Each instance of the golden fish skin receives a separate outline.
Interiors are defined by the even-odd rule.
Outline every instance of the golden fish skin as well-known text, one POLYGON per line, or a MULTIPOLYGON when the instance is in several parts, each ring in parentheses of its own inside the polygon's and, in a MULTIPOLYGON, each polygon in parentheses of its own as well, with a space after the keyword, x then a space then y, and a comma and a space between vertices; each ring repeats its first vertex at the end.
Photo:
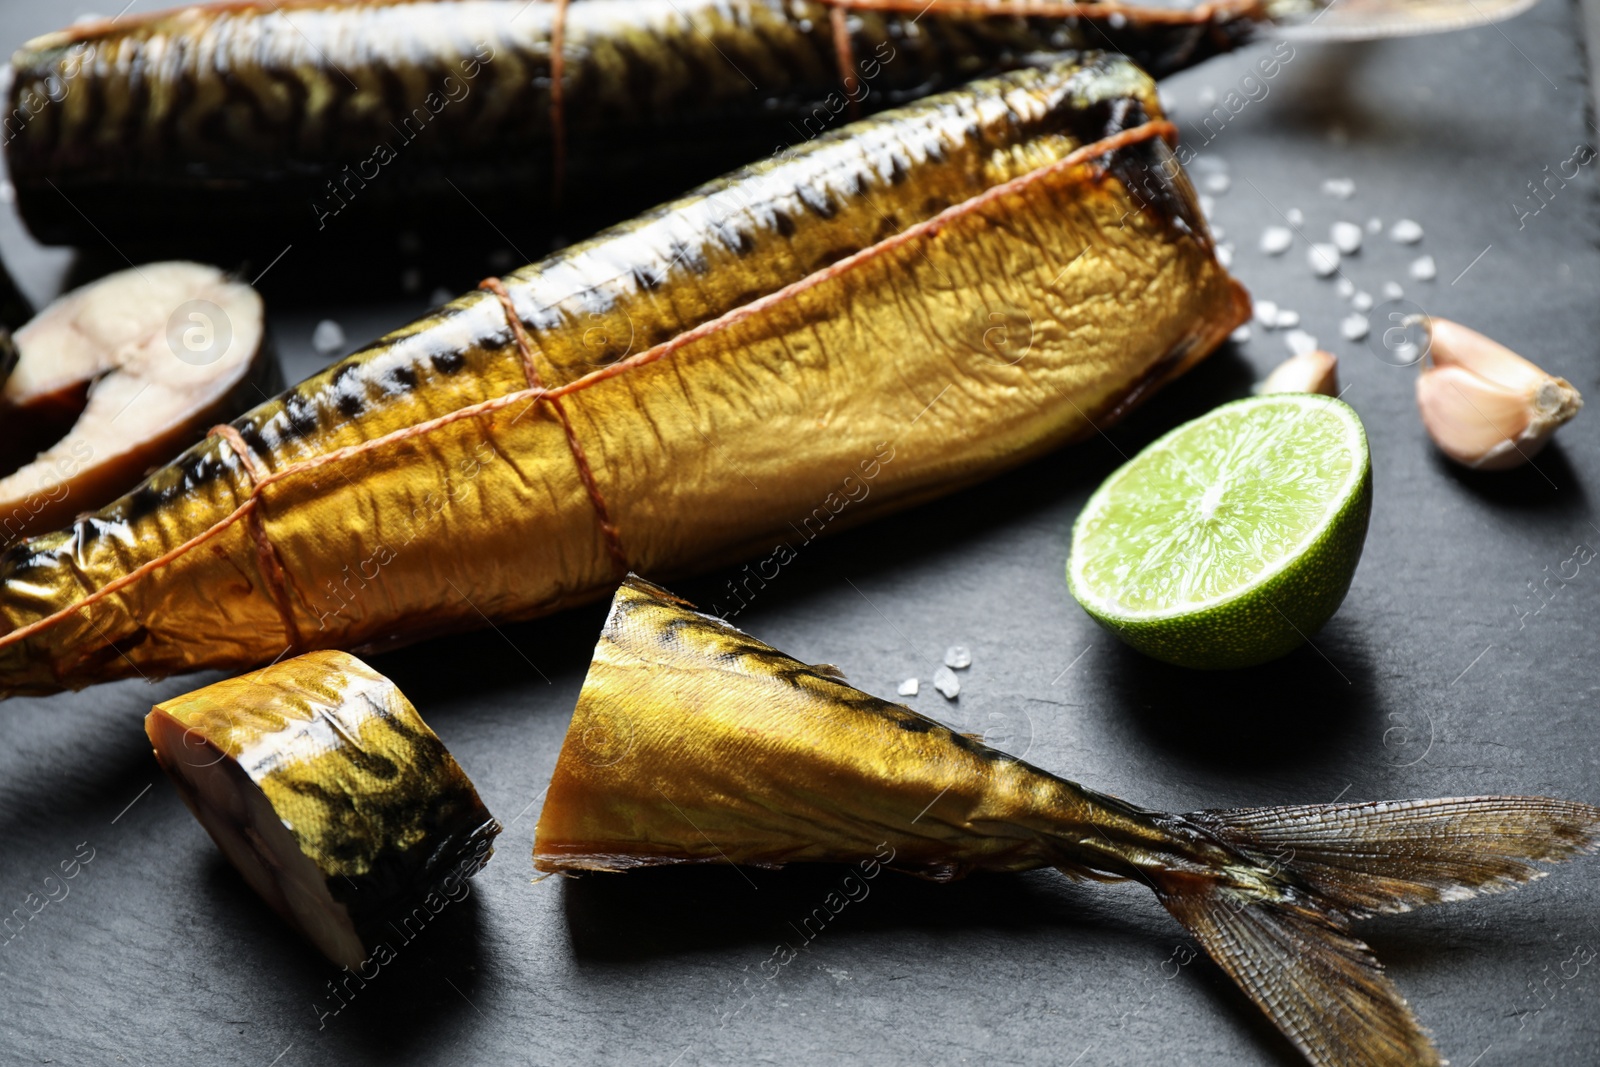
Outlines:
POLYGON ((812 0, 585 0, 567 5, 508 0, 387 0, 221 3, 81 23, 30 41, 14 55, 5 153, 21 212, 33 232, 48 243, 100 242, 88 219, 99 219, 117 245, 264 229, 284 242, 283 228, 417 226, 439 210, 470 209, 462 194, 493 218, 547 208, 560 140, 568 141, 564 206, 631 198, 635 210, 649 205, 633 176, 645 170, 658 200, 856 115, 1018 66, 1024 57, 1096 47, 1125 53, 1157 77, 1237 46, 1262 14, 1249 0, 1207 5, 1204 10, 1062 8, 1035 5, 1032 15, 922 3, 854 10, 835 27, 832 6, 812 0))
POLYGON ((157 704, 146 718, 146 730, 159 761, 191 811, 259 895, 335 962, 355 969, 403 930, 418 931, 450 903, 466 897, 465 881, 493 856, 492 840, 501 830, 454 759, 394 683, 347 653, 321 650, 157 704))
POLYGON ((390 335, 235 422, 236 434, 197 445, 116 504, 0 557, 0 693, 46 692, 139 673, 151 677, 204 667, 241 668, 314 647, 358 648, 540 614, 609 593, 628 566, 668 574, 760 552, 939 495, 1092 433, 1213 350, 1248 313, 1248 298, 1217 261, 1189 183, 1172 158, 1152 83, 1123 59, 1100 57, 1005 76, 857 124, 516 272, 502 286, 515 331, 497 294, 478 291, 390 335))
POLYGON ((1143 882, 1312 1063, 1329 1067, 1413 1067, 1441 1064, 1438 1052, 1368 947, 1349 933, 1352 920, 1503 890, 1543 875, 1535 863, 1565 860, 1600 845, 1600 807, 1545 798, 1498 796, 1160 813, 1084 788, 989 747, 906 708, 853 689, 831 668, 801 663, 632 575, 616 593, 551 781, 536 831, 534 865, 545 872, 618 872, 646 865, 717 863, 769 866, 817 861, 891 867, 942 880, 976 870, 1015 871, 1054 866, 1073 876, 1143 882))

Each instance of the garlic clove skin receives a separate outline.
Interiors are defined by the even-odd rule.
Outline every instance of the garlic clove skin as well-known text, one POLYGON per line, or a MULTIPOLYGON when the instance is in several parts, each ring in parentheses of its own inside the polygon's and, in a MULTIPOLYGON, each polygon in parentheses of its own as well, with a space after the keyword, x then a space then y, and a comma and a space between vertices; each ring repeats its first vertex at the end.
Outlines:
POLYGON ((1338 393, 1337 374, 1337 357, 1325 350, 1314 350, 1289 358, 1279 365, 1255 388, 1257 394, 1283 393, 1310 393, 1334 396, 1338 393))
POLYGON ((1417 400, 1424 426, 1437 446, 1451 459, 1472 469, 1499 470, 1520 466, 1539 451, 1558 427, 1573 417, 1582 407, 1581 395, 1567 380, 1555 377, 1491 339, 1451 321, 1434 318, 1427 323, 1430 336, 1429 358, 1417 380, 1417 400))

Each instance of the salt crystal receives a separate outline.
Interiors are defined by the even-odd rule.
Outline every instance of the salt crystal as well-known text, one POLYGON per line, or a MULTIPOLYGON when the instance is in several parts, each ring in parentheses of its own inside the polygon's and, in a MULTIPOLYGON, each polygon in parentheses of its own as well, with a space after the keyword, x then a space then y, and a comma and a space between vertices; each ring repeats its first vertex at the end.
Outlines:
POLYGON ((11 204, 15 202, 15 189, 13 184, 7 180, 0 180, 0 202, 11 204))
POLYGON ((1303 225, 1304 221, 1304 214, 1297 208, 1290 208, 1285 214, 1285 218, 1291 226, 1297 227, 1303 225))
POLYGON ((1230 341, 1236 344, 1243 344, 1249 341, 1251 337, 1251 330, 1249 324, 1244 324, 1235 329, 1230 335, 1230 341))
POLYGON ((1279 311, 1278 306, 1275 302, 1268 300, 1258 300, 1254 302, 1255 319, 1268 329, 1275 328, 1279 311))
POLYGON ((919 680, 915 677, 907 679, 900 684, 897 691, 898 695, 903 696, 916 696, 919 692, 919 680))
POLYGON ((1416 244, 1423 238, 1423 228, 1416 222, 1409 219, 1401 219, 1390 228, 1389 237, 1396 242, 1404 244, 1416 244))
POLYGON ((1332 241, 1341 253, 1348 255, 1356 252, 1360 249, 1363 237, 1363 231, 1359 225, 1345 221, 1340 221, 1333 224, 1330 231, 1332 241))
POLYGON ((1300 323, 1300 315, 1295 311, 1287 309, 1283 309, 1278 312, 1275 323, 1276 327, 1286 329, 1297 327, 1300 323))
POLYGON ((1216 257, 1219 263, 1225 268, 1232 267, 1234 248, 1233 244, 1224 242, 1216 247, 1216 257))
POLYGON ((1318 339, 1304 330, 1294 329, 1285 334, 1285 341, 1291 353, 1296 356, 1307 354, 1318 349, 1318 339))
POLYGON ((1260 238, 1259 247, 1262 252, 1268 255, 1278 255, 1290 248, 1293 242, 1293 232, 1286 227, 1278 226, 1270 226, 1263 230, 1260 238))
POLYGON ((1385 283, 1382 290, 1382 294, 1386 300, 1393 301, 1401 299, 1404 295, 1404 290, 1397 282, 1390 281, 1385 283))
POLYGON ((1350 178, 1325 179, 1321 186, 1322 194, 1342 200, 1349 199, 1355 194, 1355 182, 1350 178))
POLYGON ((1370 310, 1374 304, 1374 300, 1370 293, 1363 291, 1357 291, 1351 299, 1352 306, 1356 311, 1363 312, 1370 310))
POLYGON ((1340 334, 1346 339, 1352 341, 1359 341, 1366 337, 1369 331, 1369 322, 1365 316, 1358 314, 1351 314, 1340 320, 1340 334))
POLYGON ((945 653, 944 660, 945 665, 954 669, 964 669, 970 666, 972 662, 971 652, 967 646, 949 646, 945 653))
POLYGON ((1201 107, 1208 108, 1212 106, 1217 102, 1217 98, 1215 90, 1208 86, 1201 89, 1198 95, 1198 102, 1201 107))
POLYGON ((1221 226, 1214 223, 1210 223, 1210 228, 1214 241, 1221 241, 1226 235, 1225 229, 1221 226))
POLYGON ((1430 255, 1424 255, 1411 263, 1409 267, 1409 273, 1412 278, 1422 281, 1431 281, 1437 277, 1437 268, 1434 258, 1430 255))
POLYGON ((1346 299, 1350 298, 1356 291, 1353 281, 1346 277, 1340 277, 1336 283, 1336 291, 1339 297, 1346 299))
POLYGON ((1367 220, 1366 227, 1367 233, 1375 235, 1382 232, 1383 228, 1383 224, 1381 219, 1377 217, 1372 217, 1367 220))
POLYGON ((1329 277, 1339 269, 1340 257, 1338 248, 1331 244, 1318 243, 1312 245, 1308 252, 1308 261, 1313 272, 1320 277, 1329 277))
POLYGON ((953 671, 949 667, 941 666, 935 673, 933 679, 933 685, 940 693, 948 699, 955 699, 960 691, 960 683, 953 671))
POLYGON ((312 339, 313 348, 320 354, 325 355, 333 354, 343 348, 346 343, 346 337, 340 325, 332 320, 323 320, 317 324, 313 332, 312 339))
POLYGON ((1202 193, 1198 198, 1203 215, 1209 220, 1213 214, 1215 209, 1215 201, 1213 197, 1202 193))
POLYGON ((1204 187, 1209 192, 1220 195, 1228 192, 1231 186, 1231 180, 1226 173, 1212 173, 1205 178, 1204 187))

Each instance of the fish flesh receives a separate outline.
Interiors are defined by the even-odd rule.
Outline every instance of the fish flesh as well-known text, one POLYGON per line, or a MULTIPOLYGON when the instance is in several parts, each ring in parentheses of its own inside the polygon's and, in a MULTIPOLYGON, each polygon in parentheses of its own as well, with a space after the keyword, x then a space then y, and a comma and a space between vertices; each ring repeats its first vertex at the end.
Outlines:
POLYGON ((271 237, 276 249, 336 225, 344 232, 482 224, 478 212, 516 231, 564 186, 560 226, 569 235, 583 213, 612 222, 735 167, 864 114, 1070 50, 1121 51, 1158 78, 1235 47, 1263 31, 1295 26, 1321 37, 1423 32, 1506 17, 1532 0, 1375 0, 1326 6, 1318 0, 1225 0, 1188 7, 1028 0, 581 0, 546 3, 523 0, 236 1, 84 22, 32 40, 15 53, 4 144, 19 211, 34 235, 46 243, 178 248, 187 257, 202 245, 271 237))
POLYGON ((473 292, 337 363, 192 448, 115 504, 0 554, 0 693, 49 692, 121 677, 249 666, 316 648, 356 649, 528 617, 609 594, 630 566, 670 575, 720 561, 788 551, 803 540, 951 491, 1101 428, 1213 350, 1249 313, 1249 298, 1218 262, 1192 187, 1173 157, 1153 82, 1123 57, 1095 56, 1011 73, 862 122, 732 176, 473 292))
POLYGON ((391 936, 425 924, 467 893, 465 882, 489 860, 500 825, 487 811, 464 772, 394 683, 346 653, 322 651, 278 663, 154 705, 144 724, 157 758, 192 813, 257 894, 332 961, 355 970, 392 952, 391 936))
POLYGON ((241 415, 283 388, 282 378, 268 336, 262 299, 251 287, 208 265, 166 261, 120 271, 62 296, 14 334, 19 362, 0 390, 0 549, 28 535, 56 529, 80 513, 104 506, 138 484, 150 469, 168 460, 216 425, 241 415))
POLYGON ((850 687, 835 668, 799 662, 649 583, 630 575, 615 596, 551 781, 535 833, 534 864, 543 872, 620 872, 657 864, 720 863, 768 867, 807 862, 860 864, 870 878, 882 865, 943 881, 977 871, 1013 872, 1053 867, 1074 878, 1142 882, 1312 1063, 1332 1067, 1419 1067, 1443 1062, 1399 992, 1350 925, 1353 920, 1499 891, 1542 876, 1538 863, 1565 860, 1600 845, 1600 807, 1540 797, 1493 796, 1161 813, 1064 780, 913 711, 850 687))

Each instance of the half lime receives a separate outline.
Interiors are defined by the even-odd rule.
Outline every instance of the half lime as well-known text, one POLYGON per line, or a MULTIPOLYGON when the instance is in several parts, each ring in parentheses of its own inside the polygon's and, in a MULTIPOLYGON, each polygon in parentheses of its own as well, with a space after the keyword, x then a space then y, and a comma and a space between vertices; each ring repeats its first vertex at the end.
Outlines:
POLYGON ((1367 439, 1355 410, 1337 399, 1309 394, 1272 394, 1228 403, 1167 433, 1113 473, 1094 494, 1075 523, 1066 577, 1072 594, 1092 617, 1131 645, 1156 658, 1186 667, 1220 669, 1260 664, 1291 651, 1327 622, 1345 598, 1362 550, 1370 513, 1371 479, 1367 439))

